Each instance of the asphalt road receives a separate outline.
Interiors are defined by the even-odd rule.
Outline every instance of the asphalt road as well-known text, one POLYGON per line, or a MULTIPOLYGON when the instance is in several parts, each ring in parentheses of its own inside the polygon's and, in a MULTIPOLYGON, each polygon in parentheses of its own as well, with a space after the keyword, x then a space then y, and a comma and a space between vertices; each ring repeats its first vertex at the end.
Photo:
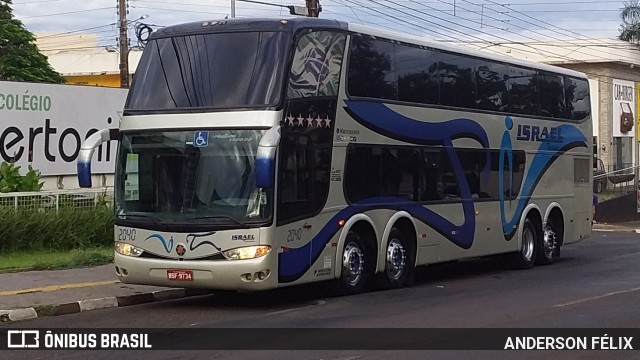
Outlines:
MULTIPOLYGON (((427 328, 438 327, 461 328, 611 328, 640 327, 640 235, 629 233, 597 232, 589 239, 563 248, 562 258, 553 265, 524 270, 511 270, 496 259, 483 259, 446 264, 419 269, 414 287, 389 291, 379 291, 345 297, 329 295, 325 286, 303 286, 231 297, 214 295, 46 318, 10 325, 11 328, 69 328, 80 327, 103 328, 131 327, 142 328, 357 328, 427 328)), ((220 359, 313 359, 336 360, 414 358, 462 359, 467 357, 487 359, 596 359, 638 359, 640 355, 634 351, 404 351, 339 350, 325 351, 234 351, 207 352, 187 351, 140 352, 130 351, 12 351, 0 357, 8 359, 65 359, 84 360, 88 355, 93 359, 136 359, 140 358, 173 359, 200 357, 220 359)))

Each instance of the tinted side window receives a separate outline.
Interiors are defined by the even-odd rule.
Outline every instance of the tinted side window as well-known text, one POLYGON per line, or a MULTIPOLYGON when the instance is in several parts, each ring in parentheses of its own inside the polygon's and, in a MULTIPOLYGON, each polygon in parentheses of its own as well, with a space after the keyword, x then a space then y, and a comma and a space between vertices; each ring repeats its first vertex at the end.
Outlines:
POLYGON ((419 151, 414 149, 396 148, 379 146, 359 145, 349 147, 345 177, 347 196, 350 201, 355 202, 367 198, 384 196, 401 197, 413 200, 418 199, 419 177, 419 151))
POLYGON ((312 128, 304 127, 294 129, 284 128, 281 143, 279 173, 279 200, 280 206, 278 216, 278 223, 289 220, 304 218, 312 215, 321 210, 328 196, 331 158, 331 133, 319 128, 312 128))
POLYGON ((509 76, 507 66, 499 63, 487 63, 479 66, 476 73, 478 95, 477 96, 477 107, 482 110, 499 111, 508 111, 507 86, 507 80, 509 76))
POLYGON ((488 198, 490 197, 488 193, 481 190, 481 173, 486 163, 486 150, 468 149, 457 150, 457 153, 462 165, 463 170, 465 174, 465 180, 469 187, 473 199, 480 198, 488 198))
POLYGON ((443 196, 443 186, 441 176, 441 161, 442 155, 440 149, 425 149, 422 153, 422 180, 423 178, 420 194, 420 201, 432 201, 441 200, 443 196))
POLYGON ((461 195, 459 189, 459 183, 458 179, 455 174, 451 157, 444 148, 441 154, 441 169, 440 180, 442 188, 443 196, 443 200, 453 200, 455 201, 461 199, 461 195))
POLYGON ((368 37, 358 36, 352 36, 351 39, 349 64, 348 85, 349 95, 356 96, 378 98, 382 99, 397 100, 397 83, 395 69, 394 44, 389 42, 376 40, 368 37))
MULTIPOLYGON (((462 164, 465 174, 465 179, 467 182, 473 199, 491 199, 495 200, 500 198, 499 181, 500 174, 499 169, 500 150, 490 150, 489 154, 490 162, 489 174, 485 178, 483 171, 486 164, 487 156, 486 150, 480 149, 458 149, 457 152, 462 164)), ((524 151, 518 150, 512 151, 513 157, 513 170, 510 169, 508 158, 504 158, 504 175, 503 173, 504 195, 504 199, 515 198, 520 189, 524 173, 525 155, 524 151), (513 172, 513 183, 510 183, 510 172, 513 172)))
POLYGON ((561 118, 565 112, 565 103, 564 99, 565 95, 563 81, 563 77, 561 76, 545 72, 539 72, 538 77, 538 82, 540 98, 540 115, 550 117, 561 118))
POLYGON ((346 190, 348 199, 353 203, 366 198, 381 195, 381 157, 379 151, 370 146, 349 146, 346 164, 345 174, 346 190))
POLYGON ((419 170, 418 166, 420 158, 419 152, 417 150, 397 148, 381 148, 382 172, 382 185, 381 194, 385 196, 391 196, 402 197, 413 200, 417 199, 418 188, 419 184, 419 170))
POLYGON ((439 104, 439 94, 437 77, 437 69, 438 65, 437 61, 438 53, 434 51, 401 45, 396 45, 396 67, 398 78, 398 100, 426 104, 439 104))
POLYGON ((535 115, 539 115, 539 101, 537 89, 537 79, 536 72, 537 71, 518 67, 510 66, 509 69, 508 92, 509 96, 510 112, 520 114, 535 115))
POLYGON ((479 64, 478 60, 454 54, 441 53, 439 57, 439 62, 438 69, 440 89, 440 104, 442 105, 469 108, 476 108, 475 73, 475 69, 479 64))
POLYGON ((581 120, 589 116, 591 111, 590 98, 590 91, 588 81, 583 79, 577 79, 565 76, 564 81, 565 88, 566 106, 567 111, 566 116, 567 118, 575 120, 581 120))

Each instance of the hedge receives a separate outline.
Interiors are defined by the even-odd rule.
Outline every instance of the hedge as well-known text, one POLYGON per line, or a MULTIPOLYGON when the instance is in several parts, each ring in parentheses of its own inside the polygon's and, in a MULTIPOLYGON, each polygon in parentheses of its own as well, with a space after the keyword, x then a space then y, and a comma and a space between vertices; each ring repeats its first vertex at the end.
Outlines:
POLYGON ((7 253, 19 251, 50 250, 67 250, 92 247, 107 246, 112 246, 114 241, 113 214, 113 209, 107 206, 100 206, 93 209, 82 209, 70 207, 63 207, 57 211, 44 211, 36 209, 15 209, 11 207, 0 207, 0 253, 7 253))

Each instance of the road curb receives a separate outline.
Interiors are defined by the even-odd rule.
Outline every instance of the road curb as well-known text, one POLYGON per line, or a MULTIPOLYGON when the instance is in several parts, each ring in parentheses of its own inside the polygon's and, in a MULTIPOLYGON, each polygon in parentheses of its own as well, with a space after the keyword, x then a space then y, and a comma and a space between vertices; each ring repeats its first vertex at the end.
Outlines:
POLYGON ((198 289, 169 289, 163 290, 120 296, 98 298, 81 300, 73 302, 51 305, 41 305, 23 308, 7 310, 0 310, 0 323, 10 323, 44 317, 64 315, 116 307, 123 307, 148 303, 164 301, 196 296, 211 294, 211 291, 198 289))
POLYGON ((597 227, 592 228, 592 231, 597 232, 614 232, 635 233, 640 233, 640 229, 618 226, 604 226, 595 228, 597 227))

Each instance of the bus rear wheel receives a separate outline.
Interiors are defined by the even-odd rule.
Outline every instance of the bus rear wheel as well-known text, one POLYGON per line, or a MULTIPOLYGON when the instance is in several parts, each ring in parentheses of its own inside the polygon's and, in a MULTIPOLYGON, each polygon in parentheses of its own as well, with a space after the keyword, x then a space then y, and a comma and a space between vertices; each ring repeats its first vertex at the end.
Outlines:
POLYGON ((347 235, 341 259, 341 265, 340 288, 343 293, 348 294, 354 294, 362 292, 367 281, 368 276, 365 265, 366 258, 365 254, 366 254, 362 238, 356 232, 350 231, 347 235))
POLYGON ((388 242, 385 251, 385 271, 377 275, 377 283, 379 287, 387 289, 390 288, 398 288, 406 286, 411 283, 413 274, 413 254, 409 243, 404 233, 397 228, 392 228, 388 238, 388 242))
POLYGON ((549 265, 553 263, 559 254, 559 243, 558 239, 559 233, 559 229, 555 223, 552 219, 548 219, 545 228, 538 244, 537 258, 536 263, 542 265, 549 265))
POLYGON ((527 269, 533 267, 536 259, 537 246, 538 242, 538 232, 535 226, 531 220, 527 218, 524 223, 522 233, 522 244, 520 250, 513 255, 513 263, 516 268, 523 269, 527 269))

